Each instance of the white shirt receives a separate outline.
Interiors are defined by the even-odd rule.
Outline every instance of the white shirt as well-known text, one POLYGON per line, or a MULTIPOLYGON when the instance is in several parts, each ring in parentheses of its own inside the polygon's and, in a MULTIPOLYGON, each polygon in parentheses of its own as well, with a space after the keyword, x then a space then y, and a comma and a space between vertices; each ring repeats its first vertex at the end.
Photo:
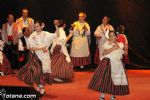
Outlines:
MULTIPOLYGON (((30 36, 28 40, 29 44, 29 48, 32 48, 37 47, 35 48, 39 47, 37 48, 43 47, 47 47, 47 51, 52 42, 55 37, 56 39, 56 35, 48 32, 46 31, 42 31, 39 35, 36 31, 34 32, 30 35, 30 36)), ((42 67, 43 73, 51 73, 51 61, 49 51, 45 52, 42 51, 44 50, 36 50, 35 52, 38 57, 42 63, 42 67)))
POLYGON ((27 19, 22 21, 24 22, 22 23, 23 25, 23 27, 28 27, 28 20, 27 19))
POLYGON ((11 25, 7 24, 7 34, 8 36, 12 36, 12 26, 14 25, 11 25))
MULTIPOLYGON (((18 50, 20 51, 24 51, 23 43, 22 43, 21 39, 19 39, 18 46, 18 50)), ((29 49, 29 46, 28 37, 25 37, 24 35, 24 37, 26 44, 27 49, 29 49)))

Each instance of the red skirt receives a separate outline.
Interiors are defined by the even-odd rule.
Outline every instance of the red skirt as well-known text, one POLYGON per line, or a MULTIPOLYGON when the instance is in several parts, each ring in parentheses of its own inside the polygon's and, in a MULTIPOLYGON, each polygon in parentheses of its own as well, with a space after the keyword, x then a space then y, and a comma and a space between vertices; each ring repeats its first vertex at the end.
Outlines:
POLYGON ((0 64, 0 71, 4 73, 4 75, 12 74, 13 70, 11 68, 11 64, 10 63, 4 54, 3 55, 3 62, 4 63, 0 64))
POLYGON ((94 64, 98 65, 100 60, 99 57, 99 50, 98 46, 97 46, 94 56, 94 64))
POLYGON ((128 95, 129 93, 129 89, 128 85, 114 85, 111 77, 111 68, 110 59, 108 58, 104 58, 99 64, 95 72, 94 73, 92 80, 91 80, 89 85, 88 88, 95 91, 101 91, 99 92, 109 94, 116 95, 128 95))
POLYGON ((42 65, 41 61, 40 61, 35 53, 33 54, 34 53, 29 53, 29 59, 26 64, 26 65, 21 68, 17 74, 17 78, 20 80, 24 81, 25 83, 29 85, 33 85, 33 83, 35 83, 39 85, 40 84, 45 85, 47 82, 47 84, 51 84, 52 82, 52 78, 50 73, 43 73, 42 69, 42 65))
POLYGON ((53 51, 54 51, 51 56, 51 66, 52 74, 53 78, 58 78, 71 80, 74 76, 73 66, 72 63, 68 63, 66 60, 66 56, 62 53, 60 52, 61 48, 61 46, 60 45, 56 45, 53 51))

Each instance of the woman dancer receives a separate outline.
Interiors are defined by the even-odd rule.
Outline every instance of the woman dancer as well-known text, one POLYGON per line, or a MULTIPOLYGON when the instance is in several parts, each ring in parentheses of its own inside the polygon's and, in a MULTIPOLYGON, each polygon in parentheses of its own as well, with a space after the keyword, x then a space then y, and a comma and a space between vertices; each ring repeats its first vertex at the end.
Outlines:
POLYGON ((52 68, 52 76, 53 76, 55 80, 59 81, 63 81, 61 80, 63 79, 71 80, 72 79, 74 75, 73 66, 71 62, 71 60, 67 50, 66 43, 66 34, 64 30, 64 29, 66 25, 63 20, 58 20, 58 23, 55 23, 56 27, 56 31, 57 37, 54 41, 52 45, 51 52, 51 58, 52 64, 51 62, 52 68))
POLYGON ((106 41, 103 46, 103 50, 102 55, 103 53, 102 60, 101 62, 100 62, 98 67, 95 72, 93 77, 89 85, 89 89, 102 92, 100 97, 99 100, 105 100, 104 96, 106 95, 104 94, 111 94, 111 100, 115 100, 115 95, 128 95, 129 93, 128 83, 126 75, 124 69, 121 59, 122 59, 123 50, 123 46, 124 47, 122 43, 118 43, 117 41, 117 37, 114 31, 110 31, 109 34, 109 40, 106 41))
POLYGON ((47 83, 50 84, 52 83, 51 70, 51 63, 50 54, 48 49, 53 39, 54 38, 56 37, 55 34, 52 34, 48 32, 42 30, 44 26, 43 22, 37 21, 35 23, 35 32, 33 32, 30 36, 28 40, 29 42, 29 48, 31 52, 29 54, 29 59, 27 63, 18 73, 18 79, 24 81, 26 84, 33 85, 34 82, 35 84, 36 82, 37 86, 36 90, 42 95, 46 94, 45 93, 44 85, 47 83))

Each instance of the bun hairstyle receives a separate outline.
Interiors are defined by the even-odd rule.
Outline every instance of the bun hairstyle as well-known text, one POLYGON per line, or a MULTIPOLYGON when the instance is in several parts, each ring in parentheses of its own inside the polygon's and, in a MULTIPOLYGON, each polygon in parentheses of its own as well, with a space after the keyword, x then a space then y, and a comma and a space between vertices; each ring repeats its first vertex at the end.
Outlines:
POLYGON ((38 23, 42 28, 42 30, 45 26, 45 23, 39 20, 38 20, 34 22, 36 23, 34 24, 38 23))
POLYGON ((64 20, 60 19, 58 20, 58 24, 59 22, 58 27, 62 27, 66 24, 64 20))

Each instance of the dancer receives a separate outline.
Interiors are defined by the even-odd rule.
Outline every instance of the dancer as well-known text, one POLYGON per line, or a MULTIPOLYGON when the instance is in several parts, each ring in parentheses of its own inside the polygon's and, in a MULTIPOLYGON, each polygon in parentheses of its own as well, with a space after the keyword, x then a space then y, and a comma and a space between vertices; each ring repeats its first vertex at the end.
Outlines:
POLYGON ((73 38, 71 46, 71 53, 70 51, 71 60, 73 64, 73 66, 81 66, 79 67, 83 69, 84 67, 85 66, 89 64, 90 64, 90 58, 89 43, 88 39, 90 39, 90 28, 89 24, 85 21, 86 18, 86 14, 84 12, 80 12, 79 15, 79 20, 73 23, 74 29, 73 38))
POLYGON ((128 40, 125 34, 126 34, 125 31, 125 26, 124 25, 120 25, 118 28, 118 33, 120 34, 117 35, 118 39, 118 42, 122 42, 124 44, 124 48, 122 49, 124 49, 123 62, 125 64, 125 68, 128 69, 129 67, 129 62, 128 49, 128 40))
POLYGON ((97 41, 97 49, 98 49, 100 50, 96 50, 94 58, 94 60, 95 60, 97 61, 93 61, 97 64, 98 64, 102 56, 102 46, 106 41, 108 38, 108 32, 110 31, 114 31, 114 30, 113 26, 109 24, 109 20, 110 20, 108 16, 104 16, 102 20, 102 24, 98 26, 94 33, 95 36, 97 41))
POLYGON ((57 37, 56 36, 55 34, 48 33, 50 32, 44 31, 42 30, 45 24, 40 21, 36 21, 35 24, 35 32, 33 32, 30 36, 28 40, 29 42, 29 48, 31 52, 29 54, 29 59, 26 65, 22 68, 20 70, 17 75, 18 79, 24 81, 26 84, 33 85, 34 82, 35 84, 36 82, 37 86, 36 90, 42 95, 46 94, 45 93, 44 85, 47 83, 50 84, 52 83, 51 70, 51 63, 50 54, 48 49, 51 44, 51 42, 54 40, 52 39, 57 37))
POLYGON ((127 95, 129 94, 129 90, 127 78, 125 73, 123 65, 121 59, 122 59, 123 49, 124 45, 122 43, 118 43, 117 40, 117 36, 114 31, 110 31, 109 34, 109 40, 106 41, 103 45, 102 57, 102 61, 99 63, 98 68, 97 68, 91 81, 90 80, 89 89, 102 92, 101 93, 100 100, 105 100, 104 96, 106 95, 104 94, 111 94, 111 100, 115 100, 115 96, 118 95, 127 95))
POLYGON ((52 45, 51 52, 51 60, 52 64, 51 62, 52 70, 52 75, 55 81, 63 81, 62 79, 68 80, 72 80, 72 79, 74 76, 73 65, 72 65, 70 57, 67 50, 66 43, 66 34, 64 30, 64 29, 66 25, 64 21, 60 19, 59 21, 58 19, 58 23, 54 23, 56 27, 56 31, 57 37, 54 41, 52 45))

